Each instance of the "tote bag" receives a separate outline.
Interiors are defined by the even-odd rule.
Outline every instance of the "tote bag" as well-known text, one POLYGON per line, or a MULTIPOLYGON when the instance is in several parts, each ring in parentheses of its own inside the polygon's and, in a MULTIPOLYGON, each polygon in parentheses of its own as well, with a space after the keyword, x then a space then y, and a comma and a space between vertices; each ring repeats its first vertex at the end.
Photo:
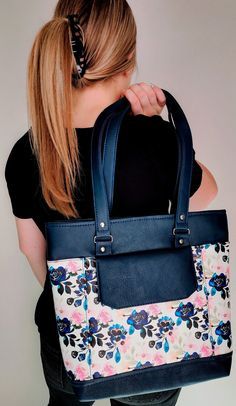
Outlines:
POLYGON ((90 401, 103 398, 120 397, 172 389, 230 375, 232 356, 232 335, 231 330, 229 248, 227 213, 225 209, 188 212, 193 159, 192 136, 186 117, 174 97, 164 89, 169 120, 175 128, 178 141, 179 159, 177 179, 177 199, 174 213, 159 215, 114 218, 110 216, 113 198, 117 142, 122 121, 131 108, 129 101, 124 97, 107 107, 97 118, 92 134, 91 163, 94 210, 94 218, 45 222, 47 245, 47 267, 51 282, 60 346, 65 368, 79 401, 90 401))

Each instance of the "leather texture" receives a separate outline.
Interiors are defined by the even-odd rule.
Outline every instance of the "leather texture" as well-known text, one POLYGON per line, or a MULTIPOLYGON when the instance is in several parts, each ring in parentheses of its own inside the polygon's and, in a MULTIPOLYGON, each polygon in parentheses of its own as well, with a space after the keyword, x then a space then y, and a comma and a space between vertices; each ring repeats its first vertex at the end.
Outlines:
POLYGON ((230 353, 213 357, 198 358, 189 360, 184 360, 179 363, 160 365, 160 366, 133 371, 126 373, 104 378, 100 378, 90 383, 72 383, 75 393, 81 401, 90 401, 90 400, 128 396, 132 395, 172 389, 180 387, 229 376, 232 362, 232 351, 230 353))
POLYGON ((99 257, 96 261, 98 276, 99 299, 101 303, 116 309, 147 304, 164 302, 187 298, 197 289, 197 279, 194 266, 191 246, 187 246, 179 250, 173 249, 166 249, 127 254, 99 257))
MULTIPOLYGON (((173 238, 174 214, 169 214, 165 215, 161 215, 138 217, 115 218, 110 220, 110 225, 111 235, 113 236, 112 255, 159 249, 174 248, 174 243, 173 238)), ((45 229, 47 241, 47 259, 52 260, 90 256, 96 255, 94 239, 95 231, 95 222, 93 219, 87 220, 79 220, 54 221, 45 223, 45 229)), ((228 241, 228 227, 226 211, 224 208, 220 210, 214 210, 193 212, 189 212, 189 226, 191 230, 190 238, 186 245, 194 245, 208 243, 214 243, 228 241)), ((110 255, 110 253, 102 253, 98 252, 97 258, 103 256, 110 255)), ((179 252, 183 248, 175 248, 179 252)))

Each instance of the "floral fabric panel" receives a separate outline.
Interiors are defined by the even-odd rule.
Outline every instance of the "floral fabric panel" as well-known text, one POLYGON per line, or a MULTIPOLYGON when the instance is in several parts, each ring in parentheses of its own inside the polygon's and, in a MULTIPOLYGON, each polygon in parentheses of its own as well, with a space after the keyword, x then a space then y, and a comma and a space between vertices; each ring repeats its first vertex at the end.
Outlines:
POLYGON ((96 268, 96 259, 91 257, 56 260, 47 262, 53 294, 59 339, 66 371, 71 379, 82 381, 109 376, 142 368, 187 360, 194 358, 214 356, 230 352, 232 347, 230 301, 230 294, 229 241, 224 243, 208 244, 192 246, 192 252, 198 284, 197 290, 186 299, 119 309, 115 309, 104 305, 99 301, 96 268))

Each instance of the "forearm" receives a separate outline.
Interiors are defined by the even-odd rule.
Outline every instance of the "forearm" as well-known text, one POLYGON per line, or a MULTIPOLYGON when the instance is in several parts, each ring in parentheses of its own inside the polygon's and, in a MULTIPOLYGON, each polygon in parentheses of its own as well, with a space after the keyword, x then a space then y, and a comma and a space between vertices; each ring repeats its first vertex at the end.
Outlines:
POLYGON ((26 254, 24 254, 26 257, 35 276, 42 287, 43 289, 44 287, 45 282, 46 278, 47 270, 46 258, 41 256, 26 254))
POLYGON ((27 259, 34 274, 41 286, 44 287, 47 271, 46 253, 47 247, 46 241, 44 236, 32 218, 22 219, 15 216, 19 243, 19 247, 20 251, 24 254, 27 259))

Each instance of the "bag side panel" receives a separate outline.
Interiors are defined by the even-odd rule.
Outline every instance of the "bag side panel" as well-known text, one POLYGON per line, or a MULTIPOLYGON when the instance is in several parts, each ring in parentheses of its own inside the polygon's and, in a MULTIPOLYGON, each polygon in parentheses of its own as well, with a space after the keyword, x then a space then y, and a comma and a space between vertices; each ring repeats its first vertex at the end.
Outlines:
POLYGON ((66 371, 72 380, 75 375, 78 380, 84 380, 91 379, 91 349, 89 345, 91 335, 89 332, 87 305, 87 297, 89 293, 90 284, 87 283, 87 275, 86 271, 88 262, 85 258, 74 258, 72 259, 65 259, 53 261, 47 261, 47 263, 52 289, 56 319, 60 345, 66 371))

